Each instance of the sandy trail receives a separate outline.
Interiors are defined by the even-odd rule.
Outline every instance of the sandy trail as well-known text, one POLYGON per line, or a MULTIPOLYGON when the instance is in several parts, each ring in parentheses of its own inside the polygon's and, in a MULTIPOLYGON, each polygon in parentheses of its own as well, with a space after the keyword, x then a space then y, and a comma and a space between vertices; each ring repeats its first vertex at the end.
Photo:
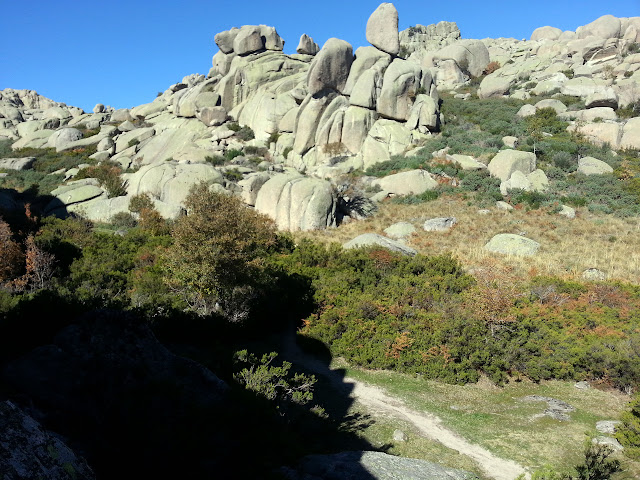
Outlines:
POLYGON ((473 459, 488 476, 496 480, 513 480, 522 474, 530 478, 524 468, 516 462, 498 457, 486 449, 465 439, 442 424, 441 419, 435 415, 415 410, 405 405, 402 400, 392 397, 379 387, 375 387, 349 377, 343 377, 338 373, 330 369, 324 364, 300 351, 292 338, 285 349, 288 357, 293 361, 310 370, 329 379, 336 388, 343 390, 349 390, 349 396, 360 403, 375 417, 375 413, 392 416, 408 422, 413 425, 422 436, 439 442, 445 446, 473 459))

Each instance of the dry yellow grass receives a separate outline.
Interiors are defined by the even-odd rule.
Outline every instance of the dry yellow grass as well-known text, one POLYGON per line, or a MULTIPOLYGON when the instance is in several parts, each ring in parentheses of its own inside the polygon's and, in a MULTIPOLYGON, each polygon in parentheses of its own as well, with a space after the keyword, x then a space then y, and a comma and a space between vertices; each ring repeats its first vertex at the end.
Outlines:
POLYGON ((490 266, 511 272, 513 276, 524 279, 532 275, 553 275, 568 279, 579 279, 583 271, 589 268, 596 268, 606 273, 608 279, 640 284, 640 218, 621 219, 612 216, 594 215, 583 209, 578 209, 576 218, 572 219, 538 210, 532 211, 519 210, 507 211, 491 208, 488 214, 478 213, 479 208, 458 197, 444 196, 434 201, 416 205, 382 204, 375 215, 363 221, 355 221, 330 230, 298 233, 296 238, 309 238, 326 243, 333 242, 343 243, 362 233, 372 232, 384 235, 384 229, 397 222, 406 221, 414 224, 418 231, 406 242, 421 253, 430 255, 450 252, 469 270, 490 266), (532 257, 506 256, 485 251, 483 247, 493 236, 500 233, 521 234, 542 244, 538 254, 532 257), (455 216, 459 223, 448 232, 425 232, 421 226, 427 218, 455 216))

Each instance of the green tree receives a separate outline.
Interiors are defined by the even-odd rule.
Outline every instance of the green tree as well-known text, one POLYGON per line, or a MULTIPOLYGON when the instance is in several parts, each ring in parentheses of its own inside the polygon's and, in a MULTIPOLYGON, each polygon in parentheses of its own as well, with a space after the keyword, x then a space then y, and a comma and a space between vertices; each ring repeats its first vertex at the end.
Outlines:
POLYGON ((165 277, 169 284, 183 295, 191 309, 204 316, 218 310, 233 321, 243 320, 248 314, 250 304, 257 294, 256 288, 264 277, 265 269, 264 257, 277 242, 275 225, 269 218, 252 210, 234 196, 212 192, 207 184, 201 183, 193 187, 185 202, 188 214, 177 221, 173 230, 174 246, 165 253, 165 277))

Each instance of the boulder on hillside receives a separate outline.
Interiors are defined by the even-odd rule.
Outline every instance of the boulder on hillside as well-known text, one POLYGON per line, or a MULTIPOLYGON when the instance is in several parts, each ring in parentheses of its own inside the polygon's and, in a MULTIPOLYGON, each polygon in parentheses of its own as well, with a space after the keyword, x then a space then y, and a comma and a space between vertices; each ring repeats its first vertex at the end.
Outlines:
POLYGON ((6 158, 0 159, 0 169, 15 170, 21 171, 30 169, 36 161, 36 157, 22 157, 20 158, 6 158))
POLYGON ((526 175, 532 173, 536 168, 536 157, 534 153, 507 149, 499 151, 488 165, 488 169, 491 176, 498 178, 502 181, 507 181, 515 171, 519 171, 526 175))
POLYGON ((463 170, 482 170, 487 169, 487 165, 483 164, 472 157, 467 155, 454 154, 452 155, 446 155, 446 160, 452 162, 463 170))
POLYGON ((520 256, 532 256, 536 254, 540 246, 538 242, 519 235, 511 234, 497 234, 483 247, 490 252, 520 256))
POLYGON ((413 256, 417 254, 416 250, 407 246, 403 243, 391 239, 375 233, 365 233, 343 244, 343 248, 349 249, 374 246, 378 246, 403 255, 409 256, 413 256))
POLYGON ((390 237, 396 239, 402 239, 407 237, 413 234, 416 230, 415 226, 411 223, 407 222, 397 222, 388 227, 383 232, 390 237))
POLYGON ((450 229, 457 224, 457 217, 439 217, 437 218, 432 218, 425 221, 423 228, 426 231, 446 231, 450 229))
POLYGON ((267 215, 275 221, 277 226, 281 230, 291 231, 324 229, 335 225, 335 215, 337 200, 331 184, 324 180, 306 177, 298 174, 281 174, 273 177, 263 184, 259 191, 255 200, 255 206, 256 210, 267 215))
POLYGON ((47 146, 51 148, 56 148, 57 151, 61 151, 68 145, 74 142, 83 138, 83 134, 78 130, 74 128, 63 128, 53 133, 48 139, 47 146))
POLYGON ((499 71, 486 76, 482 81, 477 92, 478 97, 482 99, 487 98, 501 97, 509 93, 510 89, 515 83, 517 79, 515 76, 502 76, 499 71))
POLYGON ((392 55, 398 55, 400 48, 398 29, 398 13, 395 7, 392 3, 381 3, 378 7, 371 15, 368 20, 366 30, 366 38, 369 43, 380 50, 392 55))
POLYGON ((436 188, 438 184, 427 171, 418 169, 385 176, 378 180, 373 181, 371 185, 379 187, 388 193, 398 195, 418 195, 423 193, 428 190, 432 190, 436 188))
POLYGON ((577 172, 586 175, 599 175, 613 172, 613 168, 605 162, 600 160, 593 157, 585 157, 579 159, 577 172))

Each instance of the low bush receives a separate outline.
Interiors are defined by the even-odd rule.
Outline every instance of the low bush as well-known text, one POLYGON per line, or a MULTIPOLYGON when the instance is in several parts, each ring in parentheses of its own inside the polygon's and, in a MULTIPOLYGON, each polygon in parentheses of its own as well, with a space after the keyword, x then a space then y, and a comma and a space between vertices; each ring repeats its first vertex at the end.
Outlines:
POLYGON ((121 179, 120 174, 123 172, 121 168, 117 163, 105 161, 98 165, 87 167, 80 170, 76 176, 76 179, 89 178, 96 178, 101 186, 106 190, 108 198, 123 196, 127 194, 127 182, 121 179))
POLYGON ((235 149, 228 149, 224 154, 224 158, 228 161, 230 161, 237 157, 242 156, 242 151, 235 149))

